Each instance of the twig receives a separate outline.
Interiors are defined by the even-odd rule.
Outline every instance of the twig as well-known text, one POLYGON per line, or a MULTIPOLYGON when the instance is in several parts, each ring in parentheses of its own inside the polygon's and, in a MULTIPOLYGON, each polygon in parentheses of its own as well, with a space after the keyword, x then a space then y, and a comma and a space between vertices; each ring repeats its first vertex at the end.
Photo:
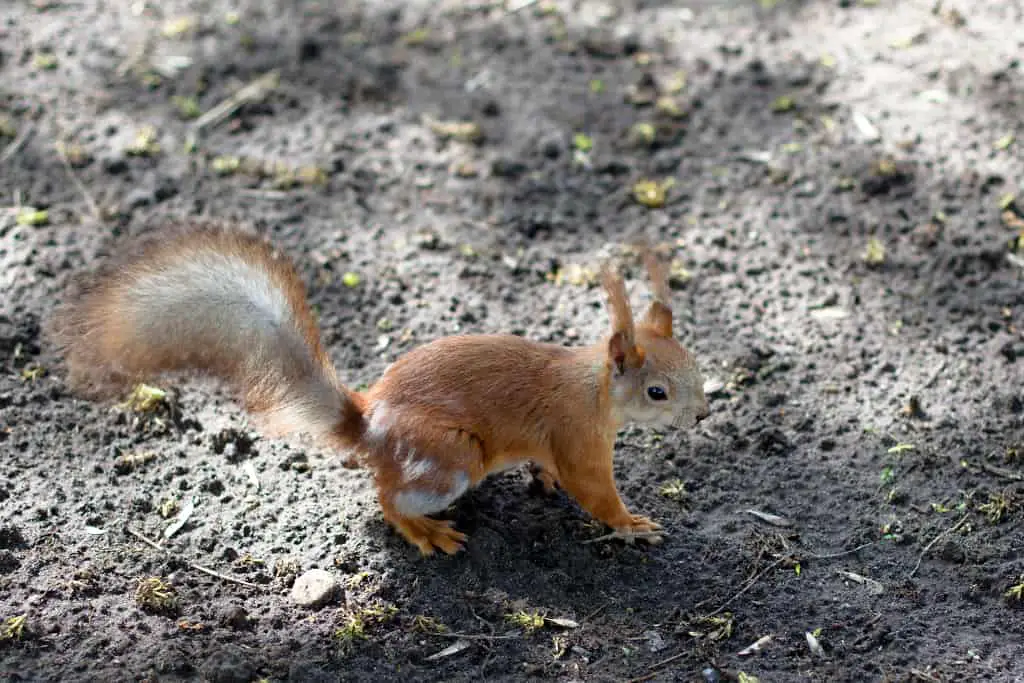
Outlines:
POLYGON ((990 474, 1015 481, 1024 481, 1024 475, 1018 473, 981 462, 978 466, 981 470, 990 474))
POLYGON ((878 541, 871 541, 862 544, 852 549, 829 554, 821 555, 808 554, 803 556, 810 559, 823 560, 834 559, 857 553, 863 549, 876 544, 878 541))
POLYGON ((98 206, 94 199, 88 191, 75 172, 69 160, 62 144, 59 142, 55 144, 55 148, 62 163, 70 179, 82 195, 85 200, 94 219, 98 222, 102 222, 102 216, 98 206))
POLYGON ((1009 252, 1007 252, 1006 257, 1009 262, 1023 269, 1024 269, 1024 259, 1009 252))
POLYGON ((637 539, 642 539, 649 540, 663 537, 665 532, 660 530, 658 531, 653 531, 630 533, 625 534, 621 532, 615 531, 609 533, 595 538, 582 541, 583 545, 596 543, 608 540, 621 539, 628 542, 637 539))
MULTIPOLYGON (((192 569, 216 578, 229 582, 252 588, 260 589, 264 588, 257 584, 229 576, 195 563, 185 560, 186 564, 192 569)), ((131 535, 153 548, 166 554, 171 555, 170 550, 160 545, 143 534, 135 530, 130 527, 126 527, 126 531, 131 535)))
POLYGON ((540 0, 519 0, 510 3, 506 8, 506 14, 515 14, 536 4, 540 0))
POLYGON ((948 361, 944 359, 922 386, 922 390, 929 389, 938 379, 944 371, 948 363, 948 361))
POLYGON ((915 566, 912 571, 908 574, 908 578, 912 578, 916 573, 922 563, 925 556, 929 551, 938 541, 960 529, 968 520, 968 515, 966 512, 956 524, 936 536, 932 541, 928 543, 922 551, 915 566))
POLYGON ((714 611, 702 616, 703 620, 712 617, 722 612, 725 608, 755 585, 760 578, 786 561, 793 559, 788 555, 784 555, 750 579, 746 585, 714 611))
POLYGON ((433 632, 429 634, 438 637, 455 638, 474 640, 493 641, 496 640, 505 640, 521 638, 519 634, 496 635, 480 634, 467 634, 440 632, 433 632))
POLYGON ((0 164, 2 164, 18 153, 35 131, 35 122, 33 121, 23 128, 23 130, 17 136, 4 150, 0 157, 0 164))
POLYGON ((279 82, 279 73, 275 70, 254 80, 201 116, 194 122, 191 128, 191 134, 198 134, 206 127, 217 124, 228 118, 239 108, 245 104, 262 99, 270 91, 276 88, 279 82))
POLYGON ((628 680, 626 683, 640 683, 652 679, 657 673, 657 671, 671 663, 689 654, 689 651, 683 651, 660 661, 654 664, 648 669, 648 673, 642 676, 628 680))
POLYGON ((581 623, 585 623, 587 622, 596 616, 609 606, 611 603, 609 602, 602 605, 588 614, 582 619, 581 623))

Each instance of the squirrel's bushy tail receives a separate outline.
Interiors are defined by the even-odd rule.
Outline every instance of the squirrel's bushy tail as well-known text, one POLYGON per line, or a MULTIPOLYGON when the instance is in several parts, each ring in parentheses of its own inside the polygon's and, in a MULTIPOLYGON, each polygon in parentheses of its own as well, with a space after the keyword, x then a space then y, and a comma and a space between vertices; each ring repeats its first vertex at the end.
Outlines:
POLYGON ((67 361, 69 382, 77 391, 96 396, 165 372, 194 371, 223 379, 238 390, 246 408, 261 420, 263 428, 275 434, 303 431, 328 444, 351 445, 363 431, 362 398, 341 385, 322 346, 317 325, 308 307, 304 285, 289 260, 259 238, 228 229, 201 225, 156 236, 139 244, 130 256, 115 260, 87 278, 70 301, 57 309, 47 330, 67 361))

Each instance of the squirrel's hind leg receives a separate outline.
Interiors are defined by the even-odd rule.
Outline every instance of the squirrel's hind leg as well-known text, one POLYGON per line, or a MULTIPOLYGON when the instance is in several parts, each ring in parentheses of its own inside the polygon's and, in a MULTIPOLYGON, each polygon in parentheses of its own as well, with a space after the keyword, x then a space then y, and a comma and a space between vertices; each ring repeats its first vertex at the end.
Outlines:
POLYGON ((423 555, 431 555, 435 548, 451 555, 461 550, 468 536, 455 530, 451 521, 433 519, 426 516, 444 510, 467 490, 470 478, 463 472, 459 471, 443 477, 435 476, 426 481, 421 478, 398 482, 391 486, 379 486, 379 498, 384 517, 406 540, 418 547, 423 555), (438 480, 449 479, 449 486, 444 486, 438 480))
POLYGON ((436 548, 450 555, 460 551, 468 537, 454 529, 451 521, 433 519, 427 516, 442 512, 466 492, 479 479, 478 472, 482 469, 483 449, 479 440, 458 429, 427 428, 421 423, 416 425, 415 438, 405 438, 400 423, 391 428, 387 437, 379 440, 371 455, 376 472, 378 494, 384 517, 407 541, 419 548, 423 555, 431 555, 436 548))

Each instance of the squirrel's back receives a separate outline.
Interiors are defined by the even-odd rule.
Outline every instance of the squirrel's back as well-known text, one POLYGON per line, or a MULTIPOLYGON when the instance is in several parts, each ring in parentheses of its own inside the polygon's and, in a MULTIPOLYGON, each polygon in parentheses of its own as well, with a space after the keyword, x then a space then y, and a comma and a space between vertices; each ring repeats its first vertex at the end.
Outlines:
POLYGON ((114 261, 82 282, 75 296, 55 312, 49 331, 65 355, 72 386, 85 394, 105 394, 125 384, 173 371, 195 371, 218 377, 239 389, 247 409, 263 418, 267 428, 276 433, 303 431, 321 438, 351 442, 361 430, 361 402, 339 383, 321 344, 318 329, 308 308, 304 285, 289 260, 259 238, 238 231, 195 224, 183 230, 141 241, 130 255, 114 261))

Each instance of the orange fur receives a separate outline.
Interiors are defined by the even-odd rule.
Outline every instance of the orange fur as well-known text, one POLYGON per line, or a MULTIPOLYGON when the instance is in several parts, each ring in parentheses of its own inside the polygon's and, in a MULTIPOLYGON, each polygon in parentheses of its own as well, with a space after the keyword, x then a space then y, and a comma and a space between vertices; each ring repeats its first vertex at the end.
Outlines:
POLYGON ((423 553, 458 551, 467 539, 447 522, 430 518, 489 475, 527 461, 539 466, 546 489, 559 484, 592 515, 625 535, 658 531, 658 524, 629 512, 618 494, 611 470, 616 432, 626 419, 652 419, 690 424, 708 414, 695 362, 671 335, 671 317, 661 271, 649 266, 657 304, 668 313, 667 334, 663 312, 650 313, 635 327, 623 280, 608 267, 601 273, 612 321, 609 336, 591 347, 571 348, 536 342, 509 335, 465 335, 439 339, 401 356, 367 392, 354 392, 337 381, 306 303, 305 290, 294 268, 265 242, 234 231, 195 226, 175 234, 166 234, 100 272, 52 319, 51 334, 66 356, 71 386, 91 395, 103 395, 124 384, 169 371, 197 371, 221 378, 237 388, 247 409, 263 418, 273 432, 309 431, 329 445, 354 449, 372 470, 385 520, 423 553), (659 402, 648 397, 651 385, 663 390, 667 397, 659 402))

